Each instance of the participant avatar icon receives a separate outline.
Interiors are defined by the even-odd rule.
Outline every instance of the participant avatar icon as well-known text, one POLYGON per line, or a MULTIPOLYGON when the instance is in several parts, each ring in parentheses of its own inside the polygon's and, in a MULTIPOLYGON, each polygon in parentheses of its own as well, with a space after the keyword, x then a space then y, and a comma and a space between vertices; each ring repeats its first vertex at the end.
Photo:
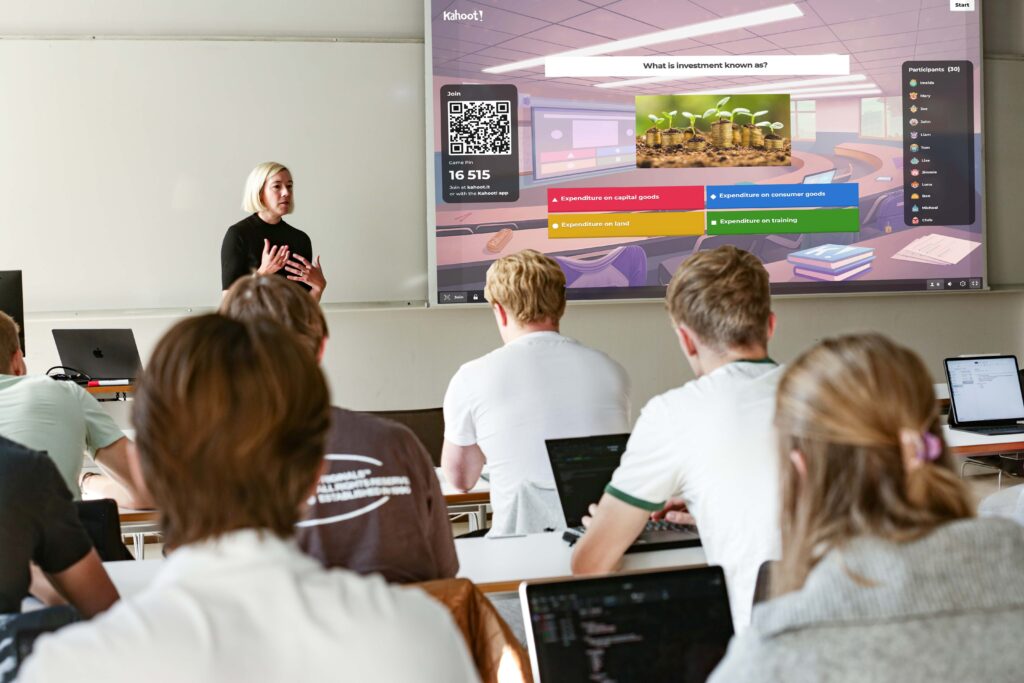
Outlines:
POLYGON ((915 143, 910 145, 910 150, 915 153, 919 151, 920 147, 918 144, 915 143))
POLYGON ((911 222, 914 225, 919 225, 920 221, 920 220, 917 216, 913 216, 911 222))
POLYGON ((919 120, 915 118, 911 118, 908 123, 912 126, 916 126, 919 124, 919 120))
POLYGON ((913 113, 917 113, 918 109, 918 108, 916 105, 912 105, 910 108, 910 112, 913 113))
POLYGON ((917 205, 913 205, 911 209, 912 212, 914 213, 918 213, 920 210, 918 206, 917 205))
POLYGON ((916 92, 910 92, 908 97, 912 100, 917 100, 918 98, 918 93, 916 92))
POLYGON ((915 168, 910 171, 911 176, 916 177, 920 175, 920 170, 915 168))
POLYGON ((918 158, 914 157, 912 157, 910 161, 911 164, 914 165, 918 165, 920 162, 918 158))
POLYGON ((917 193, 913 193, 910 195, 910 199, 913 200, 918 200, 920 199, 920 195, 917 193))
POLYGON ((911 187, 914 189, 918 189, 920 186, 920 182, 916 181, 912 181, 911 183, 911 187))
POLYGON ((909 83, 910 87, 917 87, 918 83, 919 82, 915 79, 911 79, 909 83))
POLYGON ((918 137, 918 132, 914 131, 913 130, 910 134, 911 139, 917 139, 918 137))

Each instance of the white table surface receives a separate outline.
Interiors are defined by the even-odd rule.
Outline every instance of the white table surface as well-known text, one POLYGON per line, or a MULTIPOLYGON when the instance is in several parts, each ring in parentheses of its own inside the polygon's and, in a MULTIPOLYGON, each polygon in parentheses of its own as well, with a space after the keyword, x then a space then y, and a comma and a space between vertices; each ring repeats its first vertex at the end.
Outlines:
POLYGON ((999 435, 990 436, 952 429, 947 425, 943 425, 943 435, 948 447, 953 448, 972 446, 991 446, 996 447, 1002 444, 1018 444, 1024 441, 1024 433, 999 435))
MULTIPOLYGON (((570 567, 571 548, 561 537, 561 531, 499 538, 478 538, 456 539, 455 543, 460 565, 458 576, 469 579, 486 590, 487 585, 528 580, 569 577, 572 573, 570 567)), ((654 568, 701 566, 706 564, 703 547, 694 547, 626 554, 621 569, 625 571, 654 568)))
MULTIPOLYGON (((486 589, 488 584, 505 584, 527 580, 569 577, 571 549, 561 538, 561 532, 554 532, 514 537, 457 539, 455 543, 460 564, 459 576, 469 579, 486 589)), ((122 598, 129 598, 138 594, 151 583, 164 564, 163 560, 105 562, 104 567, 122 598)), ((706 562, 703 548, 697 547, 626 554, 621 570, 625 571, 658 568, 704 566, 706 562)))
MULTIPOLYGON (((440 467, 435 467, 436 474, 441 484, 442 494, 446 496, 463 493, 450 485, 447 481, 440 467)), ((490 492, 490 487, 489 482, 480 478, 474 487, 468 493, 475 493, 490 492)))
POLYGON ((162 559, 135 561, 130 560, 113 562, 104 562, 103 565, 122 598, 134 597, 150 584, 164 563, 162 559))

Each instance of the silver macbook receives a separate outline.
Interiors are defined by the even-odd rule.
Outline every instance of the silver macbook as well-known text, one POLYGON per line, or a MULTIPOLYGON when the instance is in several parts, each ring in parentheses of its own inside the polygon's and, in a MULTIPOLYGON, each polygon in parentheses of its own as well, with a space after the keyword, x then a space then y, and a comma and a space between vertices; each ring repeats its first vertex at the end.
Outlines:
POLYGON ((134 380, 138 375, 141 368, 141 362, 132 329, 53 329, 53 336, 62 365, 85 375, 87 379, 98 380, 134 380))
POLYGON ((1016 357, 1012 355, 995 355, 945 359, 944 364, 950 397, 949 425, 955 429, 990 435, 1024 433, 1024 400, 1016 357))

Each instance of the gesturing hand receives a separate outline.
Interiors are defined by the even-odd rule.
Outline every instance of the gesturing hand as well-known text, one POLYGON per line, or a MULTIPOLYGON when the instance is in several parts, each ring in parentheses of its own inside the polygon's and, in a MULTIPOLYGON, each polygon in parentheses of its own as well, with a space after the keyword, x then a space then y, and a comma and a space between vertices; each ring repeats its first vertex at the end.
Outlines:
POLYGON ((694 525, 695 521, 693 517, 689 512, 685 500, 674 498, 668 500, 662 510, 652 513, 651 518, 656 521, 664 520, 668 522, 679 524, 694 525))
POLYGON ((289 274, 288 279, 306 284, 311 288, 311 295, 319 302, 327 283, 320 264, 320 259, 318 255, 312 263, 299 254, 292 254, 291 259, 284 267, 289 274))
POLYGON ((285 266, 288 261, 289 255, 289 248, 286 246, 275 246, 271 247, 269 240, 265 238, 260 267, 257 272, 259 275, 267 275, 275 273, 285 266))

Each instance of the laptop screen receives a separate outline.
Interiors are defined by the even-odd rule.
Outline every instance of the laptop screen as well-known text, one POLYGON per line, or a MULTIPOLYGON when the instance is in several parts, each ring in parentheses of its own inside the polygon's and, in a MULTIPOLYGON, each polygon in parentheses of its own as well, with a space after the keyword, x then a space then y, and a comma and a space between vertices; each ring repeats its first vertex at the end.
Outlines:
POLYGON ((660 681, 703 682, 723 657, 733 630, 723 571, 719 566, 703 568, 620 575, 538 584, 524 584, 520 591, 525 611, 528 642, 535 676, 541 683, 572 681, 615 681, 620 683, 660 681))
POLYGON ((561 505, 568 527, 580 526, 584 515, 588 514, 589 505, 598 502, 618 465, 629 438, 628 433, 577 438, 547 440, 546 445, 561 505))
POLYGON ((1010 356, 953 359, 945 360, 951 400, 957 422, 961 423, 1024 419, 1024 405, 1016 358, 1010 356))

